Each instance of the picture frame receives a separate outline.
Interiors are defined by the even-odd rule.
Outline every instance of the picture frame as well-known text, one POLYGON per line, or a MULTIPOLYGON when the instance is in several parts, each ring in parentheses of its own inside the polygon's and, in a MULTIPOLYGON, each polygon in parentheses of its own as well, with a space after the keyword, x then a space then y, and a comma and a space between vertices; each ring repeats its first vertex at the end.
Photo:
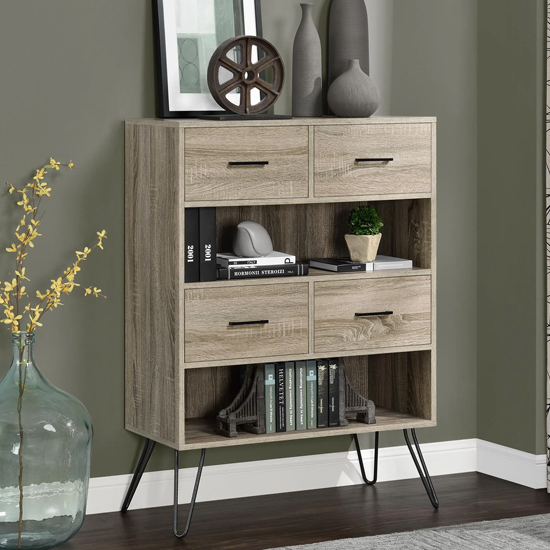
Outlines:
POLYGON ((210 57, 221 42, 234 36, 245 35, 262 36, 261 0, 154 0, 155 55, 158 116, 162 118, 195 118, 201 116, 225 113, 214 100, 209 92, 206 80, 206 74, 210 57))

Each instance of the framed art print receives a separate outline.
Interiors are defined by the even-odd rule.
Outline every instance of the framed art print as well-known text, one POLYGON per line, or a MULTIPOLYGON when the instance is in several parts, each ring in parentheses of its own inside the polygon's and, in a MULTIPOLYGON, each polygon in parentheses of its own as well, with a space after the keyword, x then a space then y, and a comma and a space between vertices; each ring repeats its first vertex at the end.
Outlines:
POLYGON ((207 82, 207 71, 211 56, 220 44, 232 37, 246 35, 262 36, 260 0, 156 0, 154 7, 156 38, 156 57, 159 116, 163 118, 177 118, 194 117, 223 112, 210 94, 207 82))

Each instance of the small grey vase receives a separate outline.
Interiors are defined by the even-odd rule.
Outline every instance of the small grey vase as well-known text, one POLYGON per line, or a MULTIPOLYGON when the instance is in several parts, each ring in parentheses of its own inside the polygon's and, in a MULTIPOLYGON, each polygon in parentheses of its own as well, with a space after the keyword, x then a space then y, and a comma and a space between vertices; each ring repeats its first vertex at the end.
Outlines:
POLYGON ((328 86, 347 69, 349 59, 358 59, 362 69, 366 74, 370 74, 369 59, 369 38, 367 9, 364 0, 333 0, 330 8, 329 21, 328 60, 328 86))
POLYGON ((293 56, 292 112, 294 117, 322 117, 322 58, 320 38, 312 17, 313 4, 307 3, 301 3, 302 19, 294 40, 293 56))
POLYGON ((380 90, 374 81, 366 74, 361 69, 359 60, 355 59, 350 59, 347 70, 335 80, 329 88, 327 100, 330 108, 333 113, 339 117, 359 118, 360 117, 369 117, 376 112, 380 104, 380 90))

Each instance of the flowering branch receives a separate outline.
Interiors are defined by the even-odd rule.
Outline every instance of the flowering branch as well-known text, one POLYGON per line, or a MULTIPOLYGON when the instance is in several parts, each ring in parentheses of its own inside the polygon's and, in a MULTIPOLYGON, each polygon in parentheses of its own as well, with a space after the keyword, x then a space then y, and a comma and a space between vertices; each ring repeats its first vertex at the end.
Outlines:
POLYGON ((27 332, 33 332, 42 325, 41 321, 44 314, 61 305, 61 297, 72 293, 75 288, 83 288, 85 296, 105 297, 97 287, 84 287, 74 280, 81 269, 80 264, 88 258, 89 254, 98 247, 103 250, 103 240, 107 238, 105 230, 97 232, 98 242, 91 248, 86 247, 82 252, 76 251, 77 260, 63 272, 62 276, 52 280, 50 288, 43 293, 37 291, 38 304, 33 307, 24 282, 29 281, 24 264, 29 248, 34 248, 34 240, 43 235, 38 232, 41 221, 39 215, 41 203, 44 197, 51 197, 52 188, 43 180, 49 169, 59 171, 61 166, 73 168, 73 163, 63 164, 50 157, 50 163, 38 169, 32 181, 20 189, 9 183, 9 194, 20 194, 20 199, 17 203, 23 210, 22 217, 15 231, 16 242, 6 249, 9 253, 15 254, 15 276, 9 281, 0 282, 0 305, 4 310, 4 318, 0 322, 11 326, 12 333, 20 333, 24 313, 28 315, 29 322, 25 325, 27 332), (28 304, 21 310, 23 298, 27 298, 28 304))

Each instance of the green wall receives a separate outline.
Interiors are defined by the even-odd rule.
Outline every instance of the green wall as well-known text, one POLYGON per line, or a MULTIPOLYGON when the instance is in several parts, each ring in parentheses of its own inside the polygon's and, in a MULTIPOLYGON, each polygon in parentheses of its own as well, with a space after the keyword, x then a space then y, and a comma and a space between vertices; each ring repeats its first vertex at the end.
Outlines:
POLYGON ((478 121, 479 125, 478 224, 478 438, 536 454, 545 454, 544 410, 546 377, 545 356, 545 301, 544 175, 545 103, 544 92, 546 25, 544 0, 481 0, 479 4, 479 72, 478 121))
MULTIPOLYGON (((96 422, 92 476, 124 474, 133 469, 141 441, 123 429, 123 377, 124 345, 123 277, 124 119, 155 116, 151 0, 96 0, 87 3, 70 0, 2 0, 0 7, 0 66, 3 72, 0 111, 0 179, 25 183, 32 169, 53 155, 60 160, 74 160, 77 169, 55 177, 57 192, 48 204, 42 240, 30 259, 29 270, 41 287, 72 260, 72 252, 90 242, 98 229, 106 229, 109 235, 105 252, 91 257, 81 280, 101 286, 109 300, 90 300, 75 296, 54 313, 37 336, 37 360, 51 382, 82 399, 96 422)), ((477 256, 477 60, 476 53, 477 3, 473 0, 395 0, 393 26, 393 55, 386 60, 392 65, 391 113, 402 115, 436 115, 439 119, 439 277, 439 361, 438 428, 420 431, 420 441, 441 441, 476 437, 476 356, 478 328, 476 324, 477 264, 491 272, 486 260, 477 256)), ((350 437, 341 437, 209 451, 208 464, 343 451, 350 448, 350 437)), ((292 41, 301 14, 296 0, 263 0, 265 36, 279 47, 290 70, 292 41)), ((0 195, 0 251, 8 242, 14 219, 7 194, 0 195)), ((156 451, 150 469, 170 469, 172 454, 163 448, 156 451)), ((9 333, 0 334, 0 376, 9 364, 9 333)), ((315 1, 316 22, 326 21, 329 0, 315 1)), ((285 94, 277 106, 278 113, 290 110, 290 78, 285 94)), ((400 434, 383 434, 382 445, 403 445, 400 434)), ((528 44, 535 21, 527 18, 521 30, 528 44)), ((185 453, 183 465, 197 465, 197 453, 185 453)), ((536 410, 532 395, 526 390, 523 408, 536 410)), ((479 214, 485 232, 503 235, 479 214)), ((523 103, 513 118, 517 129, 522 129, 523 103)), ((533 344, 528 328, 522 328, 523 347, 533 344)), ((0 254, 0 274, 7 272, 7 254, 0 254)), ((480 422, 485 439, 491 439, 492 428, 480 422)), ((529 218, 529 238, 535 238, 534 222, 529 218)), ((494 79, 500 85, 507 72, 503 69, 494 79)), ((483 191, 479 190, 480 207, 485 205, 483 191)), ((371 437, 362 438, 363 446, 371 445, 371 437)), ((493 194, 499 193, 499 180, 495 180, 493 194)), ((326 45, 326 23, 320 33, 326 45)), ((483 320, 488 303, 478 313, 483 320)), ((525 56, 532 51, 522 43, 525 56)), ((525 261, 535 261, 534 251, 525 261)), ((521 221, 526 222, 527 203, 521 221)), ((536 373, 530 369, 530 382, 536 373)), ((481 372, 479 382, 485 388, 481 372)))

